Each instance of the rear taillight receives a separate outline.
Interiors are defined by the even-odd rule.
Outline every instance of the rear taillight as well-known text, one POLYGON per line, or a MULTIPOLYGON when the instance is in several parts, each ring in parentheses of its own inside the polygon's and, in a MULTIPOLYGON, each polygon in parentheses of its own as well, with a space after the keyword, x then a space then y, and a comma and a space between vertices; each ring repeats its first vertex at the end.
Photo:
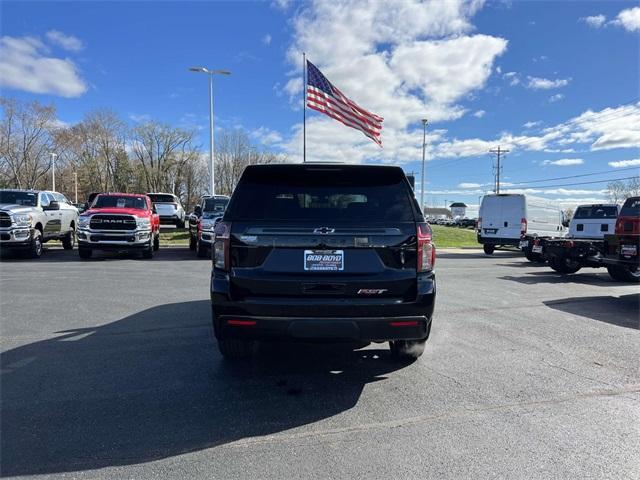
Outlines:
POLYGON ((521 235, 525 235, 527 231, 527 221, 525 217, 521 218, 521 232, 520 230, 521 235))
POLYGON ((219 269, 228 271, 230 268, 230 240, 231 222, 223 222, 221 221, 216 224, 214 232, 213 259, 214 267, 219 269))
POLYGON ((417 272, 423 272, 433 270, 435 264, 436 252, 435 246, 432 241, 431 229, 427 223, 419 223, 417 226, 417 272))
POLYGON ((617 235, 630 234, 640 234, 640 218, 634 217, 619 217, 616 222, 615 228, 615 232, 617 235))
POLYGON ((477 230, 480 231, 482 227, 482 218, 480 218, 482 217, 478 218, 477 223, 477 230))

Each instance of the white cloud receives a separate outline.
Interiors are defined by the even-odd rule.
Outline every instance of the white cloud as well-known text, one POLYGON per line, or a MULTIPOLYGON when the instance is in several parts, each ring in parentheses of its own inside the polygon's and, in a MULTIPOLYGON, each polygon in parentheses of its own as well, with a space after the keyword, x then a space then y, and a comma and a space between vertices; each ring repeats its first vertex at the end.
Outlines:
POLYGON ((623 10, 619 13, 614 21, 610 22, 615 25, 622 26, 626 30, 632 32, 636 31, 640 31, 640 7, 635 7, 623 10))
POLYGON ((73 51, 78 51, 83 50, 84 46, 81 40, 76 37, 72 35, 67 35, 62 32, 55 30, 51 30, 46 33, 46 38, 52 43, 61 47, 66 50, 73 51))
POLYGON ((32 93, 57 95, 65 97, 77 97, 85 93, 88 87, 81 77, 73 60, 56 58, 49 56, 49 49, 38 39, 31 37, 19 37, 1 36, 0 41, 0 87, 15 89, 32 93))
POLYGON ((540 121, 529 121, 525 123, 524 122, 523 126, 528 129, 530 129, 538 126, 542 124, 542 122, 540 121))
POLYGON ((484 185, 483 184, 477 183, 472 183, 464 182, 458 184, 458 188, 467 189, 475 189, 480 188, 484 185))
POLYGON ((152 117, 148 114, 140 114, 130 113, 129 115, 129 119, 136 123, 143 123, 151 121, 152 117))
POLYGON ((559 94, 555 94, 549 97, 549 102, 554 103, 563 99, 564 99, 565 96, 563 94, 557 93, 559 94))
POLYGON ((503 78, 508 81, 511 86, 515 86, 521 83, 520 77, 517 72, 513 72, 508 72, 503 75, 503 78))
MULTIPOLYGON (((498 37, 468 34, 473 30, 470 19, 482 5, 481 1, 442 1, 395 0, 388 2, 315 0, 298 9, 293 21, 294 37, 287 54, 292 77, 283 88, 292 99, 292 105, 298 105, 302 84, 299 74, 302 50, 343 93, 368 110, 384 117, 383 140, 384 149, 378 148, 359 132, 349 130, 330 119, 319 117, 315 113, 308 118, 307 152, 334 159, 346 158, 353 162, 363 157, 381 161, 412 161, 420 157, 420 118, 428 116, 430 123, 460 118, 467 110, 458 103, 472 93, 483 88, 492 72, 496 58, 506 51, 507 41, 498 37), (361 149, 370 142, 373 149, 361 149)), ((292 158, 300 154, 297 125, 285 147, 292 158)))
POLYGON ((572 166, 585 164, 583 159, 560 159, 558 160, 545 160, 541 163, 544 165, 565 166, 572 166))
POLYGON ((599 15, 589 16, 580 18, 580 20, 584 22, 588 25, 594 28, 598 28, 602 27, 605 23, 606 22, 606 18, 604 15, 600 14, 599 15))
POLYGON ((269 34, 265 34, 262 38, 261 40, 263 44, 268 45, 270 45, 272 41, 272 36, 269 34))
POLYGON ((268 146, 276 145, 281 143, 283 139, 282 135, 276 131, 263 126, 262 126, 250 132, 250 136, 256 139, 261 143, 268 146))
POLYGON ((608 162, 608 165, 614 168, 620 168, 636 166, 640 167, 640 159, 633 159, 631 160, 625 160, 608 162))
POLYGON ((558 79, 552 80, 544 78, 534 77, 529 76, 528 79, 527 87, 531 89, 553 89, 563 87, 568 85, 572 78, 562 79, 558 79))
POLYGON ((474 117, 479 118, 481 118, 487 113, 483 110, 479 110, 473 113, 473 115, 474 117))

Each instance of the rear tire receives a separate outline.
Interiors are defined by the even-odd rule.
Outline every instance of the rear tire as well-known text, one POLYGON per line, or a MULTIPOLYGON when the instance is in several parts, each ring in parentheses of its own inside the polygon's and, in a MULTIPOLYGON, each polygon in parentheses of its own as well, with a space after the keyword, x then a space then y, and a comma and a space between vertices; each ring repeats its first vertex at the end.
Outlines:
POLYGON ((414 361, 422 355, 425 349, 426 339, 421 340, 397 340, 389 342, 392 359, 403 362, 409 362, 414 361))
POLYGON ((42 235, 40 231, 37 229, 34 230, 29 249, 29 256, 32 258, 40 258, 42 254, 43 250, 42 235))
POLYGON ((525 253, 525 257, 531 262, 536 263, 544 263, 545 261, 544 257, 540 254, 538 253, 534 253, 530 251, 526 251, 525 253))
POLYGON ((575 273, 581 269, 582 267, 576 262, 566 258, 560 258, 554 257, 549 260, 549 265, 552 269, 558 273, 565 275, 575 273))
POLYGON ((202 242, 198 242, 197 245, 197 256, 200 258, 206 258, 207 256, 208 247, 204 244, 202 242))
POLYGON ((639 283, 640 281, 640 269, 637 267, 633 270, 630 268, 619 266, 608 266, 607 269, 609 274, 614 280, 622 282, 639 283))
POLYGON ((82 259, 88 259, 92 257, 92 249, 88 248, 80 247, 78 248, 79 256, 82 259))
POLYGON ((483 245, 484 254, 490 255, 494 253, 495 249, 495 245, 492 245, 487 244, 483 245))
POLYGON ((238 360, 250 358, 252 356, 254 343, 253 341, 249 340, 233 338, 228 338, 224 339, 218 339, 218 348, 223 357, 228 360, 238 360))
POLYGON ((72 250, 75 244, 75 229, 73 228, 63 237, 62 242, 63 249, 68 250, 72 250))

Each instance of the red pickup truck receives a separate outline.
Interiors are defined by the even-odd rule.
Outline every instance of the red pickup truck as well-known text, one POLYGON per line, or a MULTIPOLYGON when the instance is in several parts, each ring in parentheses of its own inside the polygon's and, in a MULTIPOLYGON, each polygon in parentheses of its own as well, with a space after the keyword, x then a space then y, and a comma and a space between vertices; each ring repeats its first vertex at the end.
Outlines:
POLYGON ((607 267, 610 275, 615 280, 640 283, 640 197, 630 197, 625 202, 616 221, 615 234, 605 236, 603 261, 607 267))
POLYGON ((153 253, 159 249, 159 238, 160 220, 149 197, 142 194, 114 193, 103 193, 96 196, 91 205, 79 218, 77 237, 80 258, 91 258, 93 250, 114 250, 118 251, 137 250, 141 251, 143 258, 153 258, 153 253))

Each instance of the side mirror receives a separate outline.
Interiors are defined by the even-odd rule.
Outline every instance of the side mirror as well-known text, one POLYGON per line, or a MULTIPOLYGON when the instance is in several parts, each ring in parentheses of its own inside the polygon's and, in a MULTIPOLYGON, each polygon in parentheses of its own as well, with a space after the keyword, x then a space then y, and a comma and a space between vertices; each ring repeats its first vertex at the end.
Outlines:
POLYGON ((200 205, 196 205, 194 209, 194 214, 198 217, 200 217, 202 214, 202 207, 200 205))
POLYGON ((43 207, 43 210, 48 211, 56 210, 60 210, 60 206, 59 202, 55 201, 51 201, 48 206, 43 207))

